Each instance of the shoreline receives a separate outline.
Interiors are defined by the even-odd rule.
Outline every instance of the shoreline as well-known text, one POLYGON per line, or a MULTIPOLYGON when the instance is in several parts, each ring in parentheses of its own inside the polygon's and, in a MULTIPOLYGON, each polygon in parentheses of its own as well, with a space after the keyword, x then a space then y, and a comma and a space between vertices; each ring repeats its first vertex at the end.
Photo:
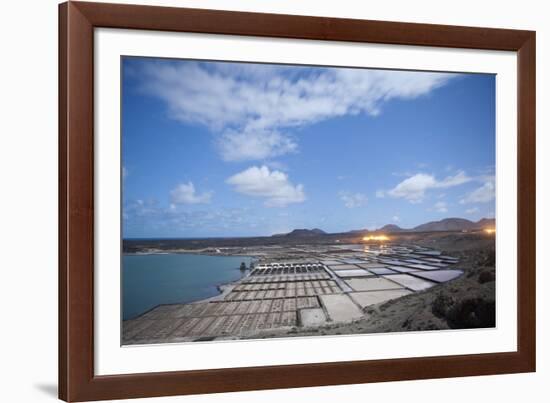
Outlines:
POLYGON ((245 276, 230 282, 218 284, 215 287, 218 292, 218 294, 211 297, 203 298, 184 302, 164 303, 158 304, 143 312, 131 318, 127 319, 123 319, 122 322, 126 322, 138 319, 150 312, 162 306, 178 305, 189 304, 198 304, 205 303, 222 301, 228 294, 232 292, 235 287, 239 285, 239 282, 249 276, 245 276))
MULTIPOLYGON (((139 314, 127 319, 122 319, 122 322, 138 319, 161 306, 185 304, 196 304, 220 301, 232 291, 236 286, 250 275, 252 269, 248 268, 244 272, 247 274, 242 275, 237 279, 226 282, 212 284, 211 286, 215 288, 218 293, 210 297, 194 299, 184 302, 162 303, 155 305, 139 314)), ((252 259, 251 260, 250 264, 258 262, 258 257, 249 255, 234 255, 228 254, 224 255, 204 253, 182 253, 164 252, 165 251, 159 253, 155 252, 148 253, 135 252, 137 253, 123 253, 123 256, 141 256, 164 255, 174 255, 181 254, 202 256, 223 257, 244 257, 252 259)), ((232 270, 243 272, 238 267, 232 270)), ((121 269, 124 267, 121 264, 121 269)))

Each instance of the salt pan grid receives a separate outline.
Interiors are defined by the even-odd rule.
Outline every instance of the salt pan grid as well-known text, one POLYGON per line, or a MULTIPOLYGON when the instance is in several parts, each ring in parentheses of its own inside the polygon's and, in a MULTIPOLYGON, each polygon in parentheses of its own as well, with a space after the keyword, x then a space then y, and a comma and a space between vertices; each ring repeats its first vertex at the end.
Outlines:
POLYGON ((378 268, 373 268, 369 269, 369 271, 377 275, 395 274, 396 272, 388 268, 382 267, 378 268))
POLYGON ((406 273, 418 271, 420 270, 417 268, 413 268, 404 266, 400 266, 393 265, 389 266, 386 266, 387 268, 392 270, 396 272, 402 273, 406 273))
POLYGON ((405 287, 414 291, 422 291, 429 288, 433 287, 436 283, 429 281, 407 274, 394 274, 396 275, 385 276, 383 277, 390 279, 404 287, 405 287))
POLYGON ((330 269, 335 271, 342 270, 350 270, 357 269, 359 268, 355 265, 351 264, 343 264, 339 265, 332 265, 328 266, 329 268, 330 269))
POLYGON ((404 289, 397 289, 393 290, 370 291, 364 292, 354 292, 349 294, 354 301, 364 308, 371 305, 378 304, 391 300, 399 298, 406 295, 412 294, 412 292, 408 290, 404 289))
POLYGON ((332 295, 324 295, 320 297, 327 311, 330 318, 333 322, 349 322, 363 317, 363 313, 356 304, 354 304, 346 294, 334 294, 332 295))
POLYGON ((340 270, 335 272, 335 274, 339 277, 344 278, 363 277, 374 276, 374 274, 369 272, 369 271, 361 269, 358 269, 354 270, 340 270))
MULTIPOLYGON (((357 278, 347 279, 346 282, 353 290, 358 291, 372 291, 381 290, 398 289, 403 288, 403 286, 394 282, 383 277, 374 277, 372 278, 357 278)), ((395 274, 390 276, 396 276, 395 274)))
POLYGON ((326 323, 327 319, 325 314, 322 308, 312 308, 308 309, 304 309, 300 310, 299 315, 300 324, 304 327, 315 327, 320 326, 326 323))
POLYGON ((363 263, 361 264, 357 264, 357 266, 358 266, 365 269, 377 269, 382 268, 385 266, 381 263, 363 263))
POLYGON ((405 296, 454 279, 461 275, 462 271, 449 268, 459 261, 455 257, 443 256, 440 252, 414 246, 382 245, 342 245, 342 251, 325 257, 298 262, 261 262, 244 278, 235 283, 223 294, 213 300, 187 304, 161 305, 135 319, 123 322, 123 340, 125 344, 134 344, 173 341, 205 340, 221 337, 249 336, 266 331, 283 330, 298 326, 318 326, 333 322, 347 322, 367 317, 362 308, 405 296), (355 250, 351 254, 346 250, 355 250))
POLYGON ((440 283, 449 281, 454 279, 458 277, 463 273, 459 270, 436 270, 438 271, 422 272, 415 272, 415 276, 440 283))
POLYGON ((343 262, 349 264, 365 263, 364 262, 364 260, 360 259, 343 259, 343 262))

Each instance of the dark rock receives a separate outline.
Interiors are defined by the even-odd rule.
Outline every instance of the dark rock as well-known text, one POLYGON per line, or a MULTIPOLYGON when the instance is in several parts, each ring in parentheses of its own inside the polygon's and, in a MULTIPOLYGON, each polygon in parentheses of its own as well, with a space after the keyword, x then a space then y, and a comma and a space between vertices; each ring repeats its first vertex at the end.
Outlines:
POLYGON ((492 252, 488 253, 483 260, 482 265, 488 267, 495 267, 495 253, 493 250, 492 252))
POLYGON ((479 275, 478 280, 479 284, 483 284, 489 282, 495 281, 495 273, 491 271, 484 271, 479 275))
POLYGON ((439 294, 432 303, 432 313, 436 316, 441 318, 445 318, 449 310, 454 304, 455 302, 453 298, 447 295, 439 294))
POLYGON ((455 329, 476 328, 480 328, 495 327, 495 300, 486 300, 482 298, 470 298, 454 304, 448 311, 445 317, 450 327, 455 329))

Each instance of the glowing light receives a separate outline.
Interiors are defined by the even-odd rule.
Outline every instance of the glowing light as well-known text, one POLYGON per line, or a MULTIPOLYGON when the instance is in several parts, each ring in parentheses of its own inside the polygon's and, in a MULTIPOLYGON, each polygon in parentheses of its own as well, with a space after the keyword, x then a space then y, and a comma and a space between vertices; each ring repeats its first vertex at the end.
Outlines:
POLYGON ((494 228, 488 228, 484 229, 484 232, 488 234, 494 234, 496 233, 496 229, 494 228))
POLYGON ((388 241, 390 238, 388 236, 384 235, 371 235, 363 237, 363 241, 388 241))

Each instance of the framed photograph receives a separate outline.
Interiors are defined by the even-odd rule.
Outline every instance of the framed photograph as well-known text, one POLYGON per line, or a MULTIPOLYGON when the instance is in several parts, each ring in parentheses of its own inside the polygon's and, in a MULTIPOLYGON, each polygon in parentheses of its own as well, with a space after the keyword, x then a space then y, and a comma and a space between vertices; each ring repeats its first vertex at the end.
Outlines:
POLYGON ((67 402, 525 372, 535 371, 535 32, 526 31, 68 1, 59 7, 59 397, 67 402))

